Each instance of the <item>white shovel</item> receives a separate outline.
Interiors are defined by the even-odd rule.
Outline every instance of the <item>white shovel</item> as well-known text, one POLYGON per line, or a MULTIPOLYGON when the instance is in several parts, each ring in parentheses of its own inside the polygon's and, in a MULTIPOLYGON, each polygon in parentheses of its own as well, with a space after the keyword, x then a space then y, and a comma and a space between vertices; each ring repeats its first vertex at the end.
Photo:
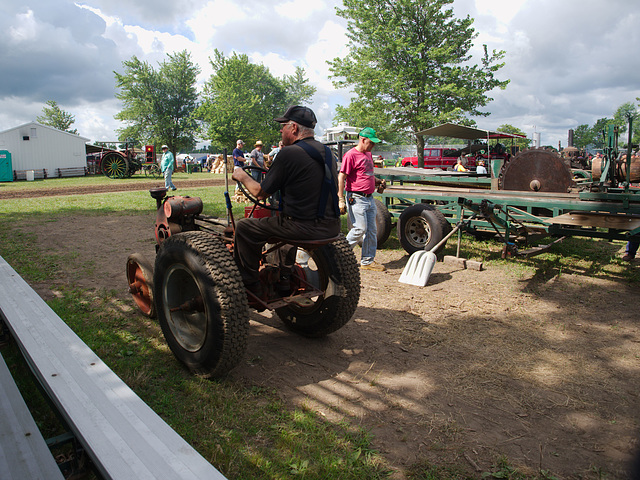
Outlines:
POLYGON ((399 279, 399 282, 417 286, 426 286, 430 275, 437 261, 437 258, 434 252, 439 248, 462 226, 463 222, 460 222, 439 242, 429 251, 424 250, 415 252, 411 255, 399 279))

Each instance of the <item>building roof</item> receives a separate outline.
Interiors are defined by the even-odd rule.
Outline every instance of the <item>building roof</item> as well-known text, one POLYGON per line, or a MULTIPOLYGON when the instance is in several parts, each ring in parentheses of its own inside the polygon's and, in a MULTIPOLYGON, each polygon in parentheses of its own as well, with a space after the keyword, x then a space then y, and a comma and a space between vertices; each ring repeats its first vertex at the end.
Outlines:
POLYGON ((89 138, 83 137, 79 135, 60 130, 53 127, 41 124, 35 121, 32 121, 0 132, 0 135, 16 130, 33 125, 42 128, 52 130, 52 131, 66 135, 69 135, 75 138, 79 138, 85 141, 85 142, 89 141, 89 138))
POLYGON ((522 135, 479 129, 450 123, 446 123, 441 125, 417 132, 416 133, 417 135, 440 136, 470 140, 488 138, 526 138, 526 136, 522 135))

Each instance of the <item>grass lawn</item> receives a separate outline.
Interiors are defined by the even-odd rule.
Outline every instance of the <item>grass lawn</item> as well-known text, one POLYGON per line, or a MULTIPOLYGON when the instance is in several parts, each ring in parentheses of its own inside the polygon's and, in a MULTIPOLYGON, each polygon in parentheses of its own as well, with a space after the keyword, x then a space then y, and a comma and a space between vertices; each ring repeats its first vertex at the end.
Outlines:
MULTIPOLYGON (((204 380, 189 374, 175 362, 166 362, 167 347, 156 323, 132 313, 116 292, 98 292, 74 288, 57 288, 57 297, 48 303, 92 349, 145 401, 208 460, 230 479, 306 478, 311 479, 364 479, 389 478, 391 473, 382 456, 373 449, 369 432, 349 422, 335 424, 327 421, 310 409, 287 407, 274 391, 230 380, 204 380)), ((105 214, 147 212, 155 207, 146 190, 118 193, 11 200, 0 200, 0 254, 29 282, 48 282, 54 278, 57 265, 65 260, 37 247, 33 237, 15 228, 27 219, 45 221, 68 215, 98 217, 105 214)), ((550 253, 516 263, 500 259, 501 245, 495 242, 479 242, 464 236, 463 249, 467 258, 478 258, 498 268, 535 268, 540 275, 555 275, 564 271, 577 271, 595 276, 616 275, 631 282, 640 282, 639 269, 630 269, 617 258, 615 253, 622 243, 613 244, 600 240, 569 239, 550 253)), ((11 344, 2 351, 45 437, 59 434, 62 430, 45 400, 40 396, 29 371, 15 346, 11 344)), ((554 478, 549 476, 524 477, 510 467, 507 459, 503 459, 494 472, 473 477, 465 476, 459 469, 432 465, 415 465, 404 474, 413 479, 514 478, 554 478)), ((94 185, 112 182, 140 182, 147 179, 138 175, 130 179, 113 180, 100 176, 2 184, 2 189, 26 189, 51 188, 52 184, 63 186, 94 185)), ((203 198, 206 215, 226 216, 222 187, 191 188, 188 193, 203 198)), ((394 230, 385 248, 400 249, 394 230)), ((234 205, 234 215, 242 216, 244 205, 234 205)), ((444 253, 455 254, 455 242, 450 242, 444 253)))

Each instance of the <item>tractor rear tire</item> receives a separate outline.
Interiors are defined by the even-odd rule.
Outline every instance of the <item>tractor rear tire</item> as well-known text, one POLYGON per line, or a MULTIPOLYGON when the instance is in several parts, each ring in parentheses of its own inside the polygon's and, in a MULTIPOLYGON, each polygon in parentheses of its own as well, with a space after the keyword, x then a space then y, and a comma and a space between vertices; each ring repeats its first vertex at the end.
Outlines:
MULTIPOLYGON (((401 214, 398 220, 397 229, 398 238, 402 246, 408 254, 412 254, 418 251, 431 249, 436 245, 451 231, 451 227, 443 214, 432 205, 419 203, 407 207, 401 214)), ((443 244, 434 254, 438 253, 444 248, 443 244)))
POLYGON ((242 358, 246 350, 249 320, 249 310, 245 290, 237 266, 223 242, 209 233, 201 232, 186 232, 171 236, 162 243, 156 258, 154 278, 156 307, 161 328, 168 344, 175 356, 196 374, 206 377, 219 377, 230 371, 242 358))
MULTIPOLYGON (((376 198, 374 200, 377 210, 376 215, 377 237, 377 249, 381 249, 389 237, 392 229, 392 220, 391 215, 386 205, 376 198)), ((353 225, 350 220, 349 216, 347 216, 347 224, 349 229, 351 229, 353 225)), ((360 246, 363 242, 359 242, 360 246)))
POLYGON ((116 152, 109 152, 102 158, 101 165, 101 169, 104 175, 113 179, 125 177, 129 170, 129 162, 124 156, 116 152))
POLYGON ((304 273, 305 280, 325 293, 313 299, 313 305, 303 307, 291 304, 285 307, 276 309, 276 313, 288 328, 296 333, 308 337, 321 337, 336 331, 346 324, 351 318, 356 310, 360 295, 360 272, 356 257, 343 235, 339 240, 310 251, 303 250, 299 248, 296 266, 297 271, 304 273))

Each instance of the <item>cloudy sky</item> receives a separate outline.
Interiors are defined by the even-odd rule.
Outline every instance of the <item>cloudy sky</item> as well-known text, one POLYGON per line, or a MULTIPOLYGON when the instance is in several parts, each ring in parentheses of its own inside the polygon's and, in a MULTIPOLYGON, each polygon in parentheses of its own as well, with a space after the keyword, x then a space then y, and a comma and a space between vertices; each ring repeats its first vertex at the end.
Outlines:
MULTIPOLYGON (((209 58, 216 47, 227 56, 234 52, 247 54, 253 62, 265 64, 276 77, 293 73, 297 65, 303 67, 317 91, 312 107, 319 118, 318 134, 331 125, 336 104, 348 104, 350 93, 334 89, 325 60, 346 56, 345 21, 334 13, 339 0, 79 0, 3 0, 0 4, 0 61, 0 131, 37 119, 47 100, 56 100, 62 109, 74 115, 77 132, 93 141, 116 139, 115 129, 123 125, 112 117, 122 108, 115 97, 114 71, 123 72, 122 62, 135 55, 156 67, 169 53, 187 49, 201 69, 200 86, 212 73, 209 58)), ((512 80, 505 91, 490 92, 494 100, 487 107, 490 117, 476 119, 481 128, 493 129, 508 122, 530 135, 538 131, 544 145, 566 144, 568 129, 612 115, 617 107, 640 96, 640 2, 636 0, 455 0, 454 9, 457 16, 471 16, 479 36, 476 41, 478 56, 482 44, 508 52, 499 78, 512 80)))

